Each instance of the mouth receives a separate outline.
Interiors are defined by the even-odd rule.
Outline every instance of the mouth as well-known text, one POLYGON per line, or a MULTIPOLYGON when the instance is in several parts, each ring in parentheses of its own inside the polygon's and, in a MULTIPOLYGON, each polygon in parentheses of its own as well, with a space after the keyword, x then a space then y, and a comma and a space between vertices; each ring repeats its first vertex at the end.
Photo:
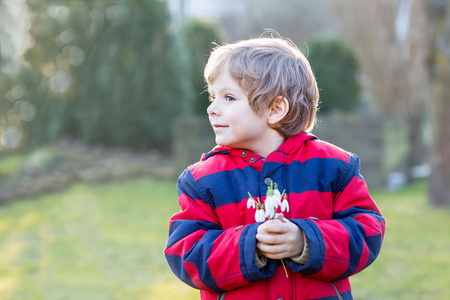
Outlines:
POLYGON ((225 125, 216 124, 212 124, 212 127, 215 133, 218 134, 222 131, 226 129, 227 128, 229 127, 225 125))

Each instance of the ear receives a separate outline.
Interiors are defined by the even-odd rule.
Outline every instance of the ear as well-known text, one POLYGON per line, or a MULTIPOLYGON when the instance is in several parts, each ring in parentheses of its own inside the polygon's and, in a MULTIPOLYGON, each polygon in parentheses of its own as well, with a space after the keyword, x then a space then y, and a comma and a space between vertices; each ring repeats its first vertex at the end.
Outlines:
POLYGON ((278 96, 273 102, 271 106, 269 108, 268 119, 268 123, 269 125, 273 125, 280 121, 286 116, 289 111, 289 103, 287 99, 281 96, 278 96))

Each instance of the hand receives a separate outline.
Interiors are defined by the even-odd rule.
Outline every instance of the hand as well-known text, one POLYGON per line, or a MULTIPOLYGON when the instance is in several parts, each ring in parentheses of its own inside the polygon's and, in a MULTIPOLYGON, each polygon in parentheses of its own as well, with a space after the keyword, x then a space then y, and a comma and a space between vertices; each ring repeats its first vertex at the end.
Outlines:
POLYGON ((268 258, 275 259, 280 259, 297 256, 301 254, 304 246, 303 235, 299 227, 285 218, 284 218, 282 214, 277 214, 275 219, 266 221, 258 227, 256 237, 257 241, 257 249, 259 253, 261 253, 268 258))

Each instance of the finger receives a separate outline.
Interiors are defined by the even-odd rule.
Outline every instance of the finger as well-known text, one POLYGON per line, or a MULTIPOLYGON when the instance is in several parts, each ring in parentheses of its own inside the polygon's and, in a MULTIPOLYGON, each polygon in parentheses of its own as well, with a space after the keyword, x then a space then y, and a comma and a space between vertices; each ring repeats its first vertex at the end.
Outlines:
POLYGON ((283 223, 279 221, 277 223, 273 223, 269 224, 268 225, 265 229, 265 232, 269 234, 283 234, 289 231, 290 229, 289 225, 287 223, 283 223))
POLYGON ((268 233, 266 234, 273 233, 277 233, 279 232, 278 225, 284 224, 279 220, 269 220, 258 226, 257 232, 260 233, 268 233))
POLYGON ((283 234, 291 232, 295 232, 298 230, 298 226, 293 223, 287 219, 281 216, 277 221, 278 222, 268 223, 265 228, 264 227, 266 233, 273 234, 283 234))
POLYGON ((262 254, 267 257, 273 259, 280 259, 282 258, 289 257, 287 249, 282 245, 270 245, 259 243, 258 242, 257 247, 262 254))
POLYGON ((271 255, 279 253, 283 251, 283 246, 281 245, 271 245, 263 243, 257 243, 257 248, 266 255, 267 254, 271 255))
POLYGON ((261 233, 257 233, 256 238, 259 242, 270 245, 276 245, 289 243, 291 240, 290 236, 286 233, 282 234, 271 234, 261 233))
POLYGON ((273 245, 262 243, 257 243, 257 249, 264 254, 264 256, 268 257, 269 258, 275 259, 287 257, 292 257, 300 255, 302 251, 303 247, 287 244, 277 244, 273 245))
POLYGON ((265 255, 267 258, 276 260, 281 259, 287 258, 290 256, 287 253, 283 252, 284 253, 279 253, 271 254, 269 253, 265 255))
POLYGON ((275 217, 276 220, 279 220, 283 223, 287 222, 288 220, 284 218, 283 214, 279 213, 277 213, 275 217))
POLYGON ((257 241, 258 241, 263 244, 272 245, 279 243, 276 237, 277 236, 266 234, 257 234, 256 237, 257 241))

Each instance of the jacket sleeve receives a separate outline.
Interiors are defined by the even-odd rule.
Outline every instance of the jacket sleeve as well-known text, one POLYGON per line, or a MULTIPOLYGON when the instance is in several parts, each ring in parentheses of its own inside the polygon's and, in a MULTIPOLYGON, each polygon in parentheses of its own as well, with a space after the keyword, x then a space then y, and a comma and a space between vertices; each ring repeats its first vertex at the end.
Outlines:
POLYGON ((164 253, 170 267, 177 277, 187 284, 198 289, 222 292, 247 285, 252 282, 270 277, 275 273, 276 265, 272 263, 264 268, 264 273, 255 266, 256 233, 259 223, 231 228, 223 230, 215 212, 215 206, 211 195, 194 178, 192 169, 188 169, 180 177, 177 184, 179 204, 182 210, 171 217, 169 228, 169 238, 164 253))
POLYGON ((385 230, 385 221, 369 194, 367 185, 359 173, 360 166, 358 158, 354 155, 350 155, 348 163, 344 163, 339 173, 334 199, 332 220, 319 220, 315 218, 293 220, 304 232, 309 242, 309 249, 310 261, 302 266, 288 260, 287 262, 293 271, 309 275, 322 280, 331 281, 345 278, 357 273, 370 265, 376 258, 380 252, 385 230))

